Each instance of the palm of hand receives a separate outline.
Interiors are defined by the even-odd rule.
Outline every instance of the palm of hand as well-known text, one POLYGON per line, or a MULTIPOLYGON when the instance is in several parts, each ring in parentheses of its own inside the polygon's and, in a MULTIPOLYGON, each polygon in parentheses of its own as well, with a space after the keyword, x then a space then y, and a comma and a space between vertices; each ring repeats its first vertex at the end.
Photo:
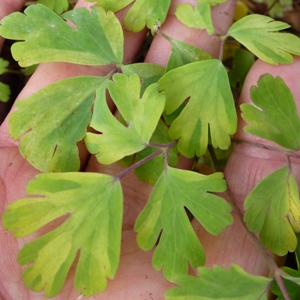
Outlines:
MULTIPOLYGON (((135 235, 132 229, 137 216, 144 206, 152 187, 138 181, 133 174, 124 178, 123 185, 125 198, 121 262, 115 280, 109 282, 107 291, 90 299, 162 299, 165 291, 173 285, 164 279, 162 273, 155 270, 151 265, 152 251, 146 252, 139 249, 135 240, 135 235)), ((220 236, 216 237, 207 234, 197 222, 192 222, 195 230, 200 237, 207 254, 207 267, 216 264, 227 267, 233 263, 237 263, 251 273, 268 275, 268 269, 262 258, 247 236, 238 220, 234 224, 226 229, 220 236)), ((230 188, 241 206, 245 197, 260 179, 282 164, 281 158, 279 159, 273 154, 243 146, 236 146, 226 168, 225 174, 230 188)), ((0 129, 0 150, 1 154, 0 169, 0 215, 4 212, 6 204, 26 196, 26 185, 38 172, 25 161, 19 153, 17 143, 12 140, 8 134, 8 123, 6 118, 0 129)), ((21 281, 21 268, 16 261, 17 254, 24 244, 34 237, 31 236, 20 241, 15 239, 1 225, 0 230, 0 265, 0 296, 4 299, 45 299, 42 293, 37 294, 28 291, 21 281)), ((106 73, 104 69, 95 69, 59 64, 46 64, 40 66, 19 97, 21 99, 27 97, 49 83, 65 77, 83 74, 93 74, 106 73)), ((173 15, 175 6, 179 4, 180 0, 172 2, 172 7, 170 15, 164 25, 163 31, 173 37, 191 43, 217 57, 219 50, 219 41, 214 38, 209 37, 204 33, 187 28, 180 24, 173 15)), ((241 98, 241 102, 249 102, 249 87, 255 83, 260 74, 268 72, 288 78, 293 72, 296 79, 299 72, 299 59, 291 66, 272 67, 259 62, 254 66, 248 77, 241 98)), ((157 35, 150 49, 146 61, 165 65, 169 54, 169 44, 157 35)), ((110 166, 100 166, 92 155, 90 158, 83 147, 80 154, 85 171, 117 173, 123 168, 117 164, 110 166)), ((214 12, 214 23, 224 31, 230 25, 234 4, 232 0, 225 4, 217 7, 214 12), (226 10, 227 14, 220 14, 226 10)), ((138 51, 144 36, 144 32, 137 35, 125 32, 125 46, 126 60, 132 60, 138 51)), ((62 292, 53 299, 76 299, 80 294, 73 288, 74 267, 73 267, 62 292)), ((249 140, 254 139, 241 131, 244 125, 240 122, 237 137, 249 140)), ((21 7, 23 1, 15 1, 6 5, 12 9, 21 7)), ((291 81, 290 87, 296 96, 300 100, 300 91, 296 91, 296 83, 291 81)), ((183 159, 180 163, 182 168, 188 168, 191 162, 183 159)), ((78 5, 87 5, 82 1, 78 1, 78 5)))

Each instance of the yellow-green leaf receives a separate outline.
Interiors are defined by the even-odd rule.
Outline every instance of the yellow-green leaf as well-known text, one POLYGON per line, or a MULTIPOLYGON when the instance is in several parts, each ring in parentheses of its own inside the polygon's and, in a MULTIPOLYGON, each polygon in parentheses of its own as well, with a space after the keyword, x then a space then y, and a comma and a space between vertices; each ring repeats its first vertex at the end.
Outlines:
POLYGON ((268 300, 268 289, 272 279, 260 276, 256 276, 246 273, 242 268, 237 265, 231 265, 230 270, 217 266, 212 269, 205 267, 199 267, 198 272, 199 278, 186 275, 179 276, 175 282, 181 286, 178 288, 173 288, 166 292, 166 300, 214 300, 219 299, 226 300, 224 299, 233 300, 252 300, 257 299, 264 300, 268 300))
POLYGON ((214 33, 214 29, 211 16, 211 12, 210 5, 205 2, 195 7, 194 7, 189 4, 182 4, 176 7, 176 16, 181 22, 189 27, 200 29, 206 29, 208 33, 208 34, 212 35, 214 33))
POLYGON ((253 135, 272 141, 285 148, 293 150, 299 149, 300 145, 300 120, 298 114, 296 105, 291 92, 283 80, 279 77, 274 78, 271 74, 266 74, 259 78, 257 85, 252 87, 250 93, 251 98, 255 106, 250 104, 241 104, 242 117, 249 125, 244 128, 245 131, 253 135))
POLYGON ((108 90, 119 111, 126 123, 125 126, 113 116, 108 107, 106 101, 106 86, 102 85, 97 92, 91 126, 102 134, 88 133, 85 139, 86 145, 88 149, 91 153, 95 154, 99 162, 105 164, 110 164, 119 160, 126 156, 136 153, 147 147, 153 133, 157 125, 163 111, 165 103, 165 99, 164 95, 158 92, 157 84, 152 84, 148 86, 143 95, 140 95, 141 87, 140 77, 135 73, 129 76, 122 74, 115 74, 112 81, 107 84, 108 90))
POLYGON ((105 290, 107 285, 107 277, 112 279, 115 275, 119 263, 122 219, 122 189, 119 181, 114 181, 114 178, 108 175, 93 173, 52 173, 38 175, 36 179, 31 181, 27 188, 28 194, 36 196, 19 200, 8 205, 7 210, 3 216, 3 223, 5 228, 12 231, 16 237, 22 237, 32 233, 50 222, 64 216, 64 222, 56 228, 25 245, 21 250, 18 256, 18 260, 21 265, 27 265, 23 272, 22 277, 27 287, 32 290, 38 292, 44 290, 46 297, 54 297, 61 289, 72 265, 77 257, 75 280, 75 287, 85 295, 93 295, 105 290))
POLYGON ((185 210, 185 206, 209 233, 216 235, 220 234, 223 229, 233 222, 230 205, 223 199, 209 192, 221 192, 226 189, 226 185, 223 179, 223 174, 217 173, 207 176, 194 172, 167 167, 158 180, 152 192, 147 204, 137 219, 134 229, 137 233, 137 241, 140 247, 145 250, 149 250, 158 243, 154 253, 152 262, 156 269, 160 269, 164 266, 164 276, 169 280, 174 281, 177 275, 188 273, 188 261, 194 269, 204 264, 205 260, 205 254, 201 244, 191 225, 190 221, 185 210))
POLYGON ((231 36, 234 38, 247 48, 260 59, 271 64, 288 64, 292 62, 293 58, 291 54, 300 55, 300 40, 296 35, 289 33, 279 33, 278 31, 289 28, 291 26, 286 23, 279 21, 274 21, 271 17, 255 14, 251 14, 234 23, 228 31, 227 35, 231 36))
POLYGON ((237 125, 237 119, 234 101, 230 87, 227 72, 220 60, 212 59, 191 63, 172 70, 165 74, 158 82, 160 90, 165 92, 166 98, 166 114, 172 114, 185 100, 190 99, 179 115, 171 125, 169 133, 174 140, 179 138, 178 148, 179 152, 188 157, 199 156, 203 155, 206 151, 210 135, 212 145, 216 148, 226 149, 231 145, 230 135, 235 133, 237 125))
POLYGON ((275 253, 279 255, 284 255, 288 252, 294 252, 297 244, 297 240, 294 231, 300 232, 300 206, 298 185, 293 175, 290 171, 288 165, 270 174, 260 182, 246 198, 244 205, 246 211, 244 217, 246 223, 250 230, 260 233, 260 239, 265 248, 269 248, 275 253))
POLYGON ((22 155, 36 168, 44 172, 75 171, 79 170, 80 164, 77 142, 83 139, 86 133, 87 127, 91 119, 91 108, 96 88, 106 79, 99 77, 86 76, 84 77, 75 77, 59 81, 49 85, 39 91, 28 98, 15 102, 18 109, 11 114, 9 120, 9 132, 14 140, 21 138, 19 149, 22 155))
POLYGON ((44 62, 68 62, 77 64, 92 65, 96 65, 121 64, 123 59, 123 34, 121 25, 115 15, 111 12, 106 12, 100 8, 93 8, 91 13, 85 8, 81 8, 70 11, 63 15, 64 20, 70 21, 76 26, 75 30, 59 16, 49 8, 41 4, 37 4, 28 7, 24 12, 25 14, 17 12, 10 15, 1 20, 0 33, 4 38, 18 40, 12 47, 12 53, 15 60, 23 67, 44 62))

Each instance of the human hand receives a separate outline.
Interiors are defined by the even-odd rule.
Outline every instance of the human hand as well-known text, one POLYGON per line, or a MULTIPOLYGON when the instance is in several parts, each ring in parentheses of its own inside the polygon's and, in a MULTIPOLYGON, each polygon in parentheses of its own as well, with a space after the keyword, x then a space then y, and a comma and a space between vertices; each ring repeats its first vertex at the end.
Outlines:
MULTIPOLYGON (((132 229, 137 216, 144 206, 151 189, 149 185, 139 182, 134 175, 127 175, 122 181, 125 199, 124 210, 122 249, 120 265, 115 279, 109 282, 107 291, 89 299, 152 299, 162 299, 166 290, 174 285, 165 280, 161 272, 157 272, 152 266, 151 262, 153 251, 145 252, 138 248, 135 238, 135 234, 132 229)), ((268 275, 269 271, 263 259, 245 232, 239 221, 235 220, 234 224, 230 226, 219 236, 215 237, 207 234, 197 222, 193 221, 194 229, 200 237, 207 255, 207 267, 216 264, 227 267, 233 263, 237 263, 250 273, 268 275)), ((229 160, 225 173, 229 188, 237 201, 241 205, 245 197, 252 189, 257 182, 284 163, 276 154, 242 145, 236 145, 229 160)), ((38 172, 23 159, 18 150, 18 143, 12 140, 8 133, 8 123, 7 118, 0 128, 0 153, 1 157, 0 166, 0 215, 4 212, 6 204, 26 196, 25 189, 27 184, 38 172)), ((0 296, 3 300, 18 299, 45 299, 42 293, 35 293, 28 290, 21 281, 21 269, 16 260, 17 254, 24 244, 33 239, 33 235, 18 241, 1 226, 0 231, 0 296)), ((107 74, 107 67, 103 68, 86 67, 60 63, 49 63, 40 65, 20 95, 19 100, 28 97, 43 87, 53 82, 70 76, 107 74)), ((205 31, 193 30, 181 24, 174 15, 174 9, 182 0, 172 1, 172 6, 169 17, 162 27, 162 31, 171 37, 190 43, 217 57, 219 53, 220 43, 219 38, 208 36, 205 31)), ((296 60, 293 65, 275 67, 259 62, 253 67, 244 86, 241 101, 245 102, 249 101, 249 88, 256 83, 259 76, 266 72, 279 75, 284 78, 294 94, 296 99, 300 99, 300 93, 293 78, 298 78, 300 71, 299 67, 300 61, 296 60)), ((169 43, 157 35, 147 55, 146 61, 162 65, 166 64, 169 55, 170 47, 169 43)), ((82 145, 80 149, 81 153, 82 170, 113 174, 122 171, 122 166, 115 164, 108 166, 99 165, 94 156, 90 156, 82 145)), ((213 15, 215 27, 219 33, 225 33, 231 23, 231 19, 234 9, 234 0, 215 8, 213 15)), ((146 31, 136 34, 125 32, 125 60, 129 61, 133 60, 141 45, 146 31)), ((74 268, 72 268, 62 292, 53 299, 76 299, 80 293, 73 289, 74 268)), ((16 1, 4 2, 7 8, 7 12, 11 12, 14 8, 20 8, 25 1, 16 1)), ((251 136, 245 134, 242 130, 244 123, 240 121, 237 136, 241 139, 254 140, 251 136)), ((190 168, 191 160, 181 159, 180 168, 190 168)), ((79 0, 77 6, 89 6, 83 1, 79 0)), ((122 12, 118 15, 122 20, 122 12)))

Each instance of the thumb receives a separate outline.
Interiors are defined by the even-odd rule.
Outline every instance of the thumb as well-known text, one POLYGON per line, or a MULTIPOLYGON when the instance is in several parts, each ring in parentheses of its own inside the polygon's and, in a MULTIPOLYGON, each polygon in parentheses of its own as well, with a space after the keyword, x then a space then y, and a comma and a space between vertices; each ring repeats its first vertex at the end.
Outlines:
MULTIPOLYGON (((227 183, 234 195, 241 211, 245 196, 253 189, 256 184, 269 174, 286 164, 286 158, 282 154, 244 144, 234 145, 233 152, 228 162, 225 172, 227 183)), ((240 104, 245 103, 251 103, 250 92, 250 88, 257 84, 259 77, 268 73, 275 77, 280 76, 291 90, 297 106, 299 115, 300 109, 300 90, 297 82, 300 75, 300 58, 296 58, 292 64, 275 66, 267 64, 261 61, 257 61, 247 76, 240 99, 240 104)), ((248 124, 239 116, 239 126, 235 138, 239 140, 276 146, 274 143, 262 139, 249 134, 244 131, 244 127, 248 124)), ((299 168, 299 164, 295 160, 295 173, 299 168)), ((298 176, 298 182, 300 182, 300 176, 298 176)))
MULTIPOLYGON (((214 236, 207 234, 203 228, 195 221, 195 227, 207 255, 206 262, 207 266, 219 265, 227 268, 232 264, 238 264, 246 271, 253 274, 268 275, 269 270, 262 256, 257 249, 246 232, 238 218, 234 215, 234 223, 224 230, 222 234, 218 236, 214 236)), ((282 154, 244 144, 235 144, 224 173, 228 188, 241 211, 244 212, 243 207, 243 203, 246 197, 252 190, 256 184, 269 174, 286 164, 286 158, 282 154)), ((240 103, 251 103, 250 90, 251 86, 256 85, 258 80, 261 75, 268 73, 274 76, 281 76, 290 89, 298 106, 298 112, 300 105, 300 90, 297 85, 297 80, 300 76, 300 59, 298 58, 290 65, 273 66, 260 61, 256 62, 247 76, 240 99, 240 103)), ((246 122, 239 117, 238 131, 234 137, 239 140, 267 144, 271 143, 253 136, 244 132, 246 122)), ((300 182, 300 165, 296 161, 293 170, 299 184, 300 182)))

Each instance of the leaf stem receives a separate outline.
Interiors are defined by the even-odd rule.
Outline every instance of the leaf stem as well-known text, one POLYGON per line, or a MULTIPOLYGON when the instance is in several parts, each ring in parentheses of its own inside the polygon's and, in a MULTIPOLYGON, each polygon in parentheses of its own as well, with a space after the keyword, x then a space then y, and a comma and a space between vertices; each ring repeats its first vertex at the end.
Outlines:
POLYGON ((285 300, 292 300, 290 296, 289 295, 282 278, 280 274, 281 272, 280 268, 279 270, 279 274, 275 274, 275 276, 274 277, 283 295, 285 300))
POLYGON ((259 148, 267 150, 276 152, 295 158, 300 159, 300 155, 294 152, 291 152, 291 150, 284 149, 276 147, 253 142, 244 141, 233 138, 232 137, 231 141, 237 144, 243 144, 259 148))
POLYGON ((221 42, 220 46, 219 55, 218 59, 222 62, 224 49, 225 39, 221 38, 221 42))
POLYGON ((143 164, 156 157, 163 153, 163 151, 162 149, 158 149, 158 150, 152 153, 144 158, 133 164, 127 168, 123 171, 121 172, 116 176, 115 177, 114 181, 118 181, 119 180, 130 172, 137 168, 143 164))
POLYGON ((161 148, 156 151, 152 153, 144 158, 138 161, 127 168, 116 176, 115 175, 114 181, 118 181, 130 172, 134 170, 145 163, 156 157, 165 152, 168 153, 168 150, 174 146, 175 146, 177 142, 175 141, 172 142, 168 144, 150 143, 147 145, 150 146, 159 148, 161 148))
POLYGON ((273 2, 268 8, 265 12, 264 15, 267 16, 269 15, 269 13, 272 9, 279 1, 280 0, 274 0, 273 2))
POLYGON ((156 33, 160 35, 160 36, 164 38, 170 42, 172 41, 172 38, 167 35, 158 28, 156 28, 155 31, 156 33))
POLYGON ((10 74, 25 75, 21 72, 23 71, 18 70, 8 69, 6 69, 4 73, 6 74, 10 74))
MULTIPOLYGON (((229 187, 227 187, 226 193, 228 200, 241 223, 245 230, 247 234, 263 257, 270 270, 273 272, 275 280, 276 280, 286 300, 291 300, 282 279, 280 275, 283 271, 278 267, 267 251, 263 246, 257 236, 252 232, 249 229, 244 221, 242 212, 238 206, 229 187)), ((211 145, 208 145, 208 149, 211 156, 213 162, 217 171, 222 172, 221 168, 219 164, 213 148, 211 145)), ((227 181, 225 177, 226 183, 227 181)))

